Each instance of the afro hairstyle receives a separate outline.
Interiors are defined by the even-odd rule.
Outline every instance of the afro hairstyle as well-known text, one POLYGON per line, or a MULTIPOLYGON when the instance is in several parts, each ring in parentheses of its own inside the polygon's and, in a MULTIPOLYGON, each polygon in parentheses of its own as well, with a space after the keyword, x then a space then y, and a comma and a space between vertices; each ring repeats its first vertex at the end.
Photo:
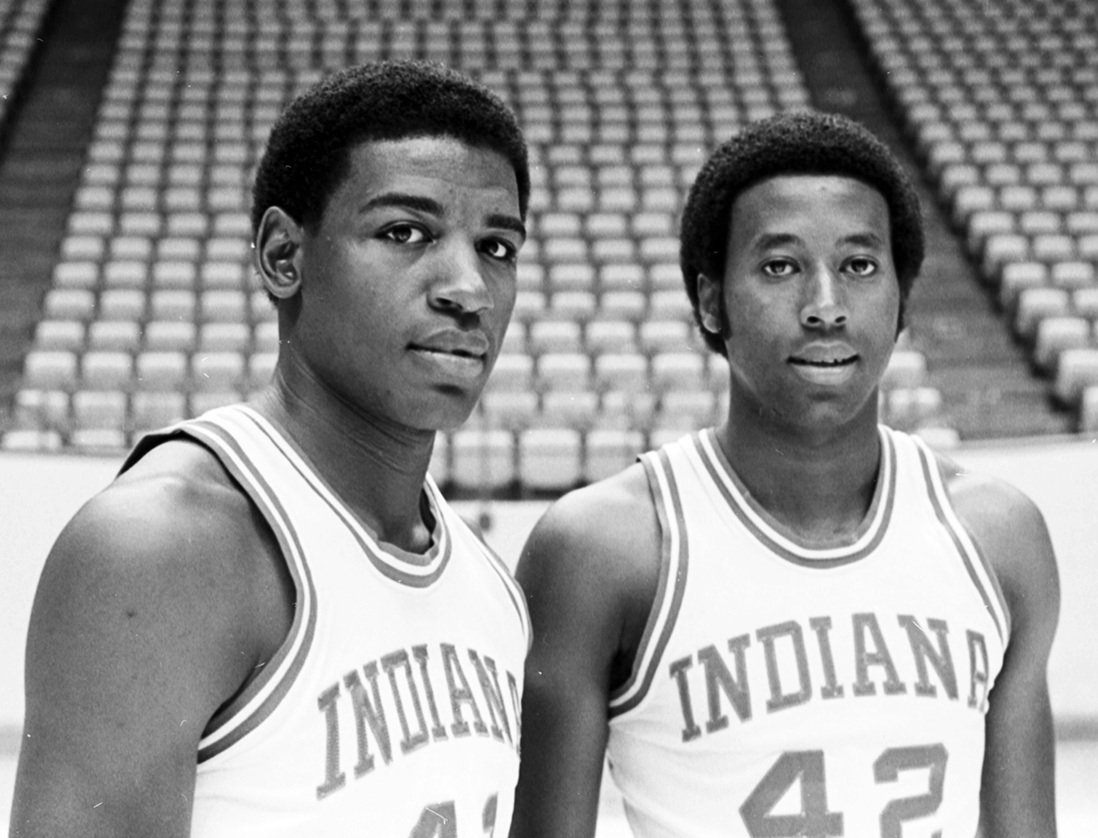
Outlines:
MULTIPOLYGON (((907 299, 924 257, 924 227, 919 201, 911 180, 893 154, 876 136, 859 124, 840 115, 811 112, 787 112, 751 124, 718 147, 704 164, 691 187, 680 222, 680 267, 697 324, 701 325, 698 292, 699 273, 715 280, 723 280, 734 200, 744 191, 765 180, 781 175, 836 175, 858 179, 879 191, 888 205, 892 253, 900 289, 900 312, 898 329, 903 327, 907 299)), ((720 339, 703 328, 701 333, 707 346, 722 355, 725 351, 720 339)))
POLYGON ((516 177, 521 217, 525 218, 529 198, 530 182, 527 146, 512 110, 494 93, 469 77, 436 63, 416 61, 377 61, 351 67, 329 75, 291 102, 275 122, 257 169, 252 192, 251 222, 254 236, 268 207, 280 207, 309 230, 319 224, 331 196, 348 172, 351 149, 364 142, 432 136, 451 137, 472 146, 497 152, 512 164, 516 177))

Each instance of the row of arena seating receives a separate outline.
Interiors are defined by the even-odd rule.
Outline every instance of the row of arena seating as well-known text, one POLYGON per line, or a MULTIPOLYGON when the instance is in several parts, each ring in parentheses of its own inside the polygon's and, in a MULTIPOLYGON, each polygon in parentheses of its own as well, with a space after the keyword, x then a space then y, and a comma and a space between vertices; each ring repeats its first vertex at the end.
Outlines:
MULTIPOLYGON (((294 94, 348 61, 382 57, 438 58, 480 78, 515 108, 530 143, 533 189, 513 322, 488 389, 468 428, 441 438, 435 469, 458 486, 553 488, 601 474, 599 463, 623 463, 658 438, 719 420, 728 374, 699 341, 679 273, 676 219, 686 192, 707 152, 749 120, 808 105, 808 96, 772 0, 682 0, 674 4, 539 2, 536 15, 505 3, 473 1, 417 18, 405 3, 306 0, 199 0, 171 5, 135 0, 130 4, 80 185, 16 404, 17 431, 5 435, 3 446, 118 450, 146 430, 254 392, 268 377, 278 344, 273 312, 250 272, 249 179, 275 117, 294 94), (540 479, 529 466, 547 445, 561 447, 540 479), (605 457, 610 439, 629 453, 605 457), (484 448, 483 463, 468 453, 484 448)), ((927 384, 925 356, 906 342, 896 354, 880 403, 886 421, 909 429, 940 425, 941 395, 927 384)))
POLYGON ((1052 380, 1055 398, 1078 413, 1081 431, 1098 430, 1098 61, 1098 9, 1093 4, 1047 0, 1005 0, 992 4, 975 4, 961 0, 854 0, 858 19, 922 160, 969 251, 996 294, 1015 334, 1030 347, 1034 369, 1052 380))
POLYGON ((36 43, 36 37, 44 19, 50 0, 0 0, 0 132, 4 127, 11 107, 16 97, 20 85, 23 80, 36 43))

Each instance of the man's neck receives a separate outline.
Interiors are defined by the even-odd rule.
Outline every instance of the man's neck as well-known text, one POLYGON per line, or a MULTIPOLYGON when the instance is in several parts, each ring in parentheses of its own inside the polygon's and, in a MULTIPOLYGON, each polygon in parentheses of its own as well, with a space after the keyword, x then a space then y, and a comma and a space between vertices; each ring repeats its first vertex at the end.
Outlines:
POLYGON ((279 370, 255 407, 292 439, 333 491, 382 541, 417 554, 430 547, 431 521, 425 521, 421 504, 424 481, 434 442, 434 433, 401 426, 382 417, 357 411, 323 387, 317 380, 279 370))
POLYGON ((824 546, 848 543, 854 539, 871 504, 876 486, 881 452, 875 414, 860 417, 848 426, 829 434, 808 434, 773 423, 753 421, 754 417, 735 416, 733 411, 725 424, 717 428, 717 435, 726 458, 755 501, 786 527, 806 539, 824 546))

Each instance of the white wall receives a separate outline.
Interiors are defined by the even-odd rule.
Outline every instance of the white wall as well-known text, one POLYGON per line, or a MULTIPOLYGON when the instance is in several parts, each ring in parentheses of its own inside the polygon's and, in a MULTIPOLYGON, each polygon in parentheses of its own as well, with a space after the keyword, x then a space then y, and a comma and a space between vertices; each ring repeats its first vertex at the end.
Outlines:
MULTIPOLYGON (((950 452, 963 466, 1002 477, 1028 493, 1041 508, 1047 520, 1059 558, 1063 596, 1061 620, 1050 668, 1053 707, 1059 721, 1087 721, 1098 726, 1098 570, 1098 442, 1074 440, 1045 440, 1019 444, 969 445, 950 452)), ((0 731, 20 725, 23 712, 23 649, 34 588, 44 557, 66 521, 90 496, 110 482, 121 460, 69 456, 0 454, 0 635, 0 731)), ((489 539, 504 558, 514 562, 526 535, 545 507, 544 503, 492 504, 489 539)), ((465 515, 476 519, 482 506, 476 503, 459 505, 465 515)))

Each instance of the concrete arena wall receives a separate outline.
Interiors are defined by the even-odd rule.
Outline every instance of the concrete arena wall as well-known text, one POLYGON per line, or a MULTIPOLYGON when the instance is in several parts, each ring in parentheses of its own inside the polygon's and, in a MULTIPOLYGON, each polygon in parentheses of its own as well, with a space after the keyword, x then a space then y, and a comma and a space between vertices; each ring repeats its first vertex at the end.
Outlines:
MULTIPOLYGON (((1052 701, 1059 731, 1066 736, 1098 734, 1098 634, 1098 532, 1098 444, 1096 440, 1063 439, 963 446, 949 453, 965 467, 1002 477, 1025 491, 1043 510, 1058 555, 1063 595, 1061 620, 1050 666, 1052 701)), ((0 745, 12 745, 23 716, 23 656, 27 625, 35 586, 47 551, 67 520, 90 497, 109 482, 121 462, 117 459, 48 455, 7 455, 0 455, 0 723, 0 745)), ((460 504, 463 513, 474 518, 487 511, 489 518, 488 539, 506 560, 514 562, 527 534, 547 505, 543 503, 502 503, 484 507, 475 503, 460 504)))

